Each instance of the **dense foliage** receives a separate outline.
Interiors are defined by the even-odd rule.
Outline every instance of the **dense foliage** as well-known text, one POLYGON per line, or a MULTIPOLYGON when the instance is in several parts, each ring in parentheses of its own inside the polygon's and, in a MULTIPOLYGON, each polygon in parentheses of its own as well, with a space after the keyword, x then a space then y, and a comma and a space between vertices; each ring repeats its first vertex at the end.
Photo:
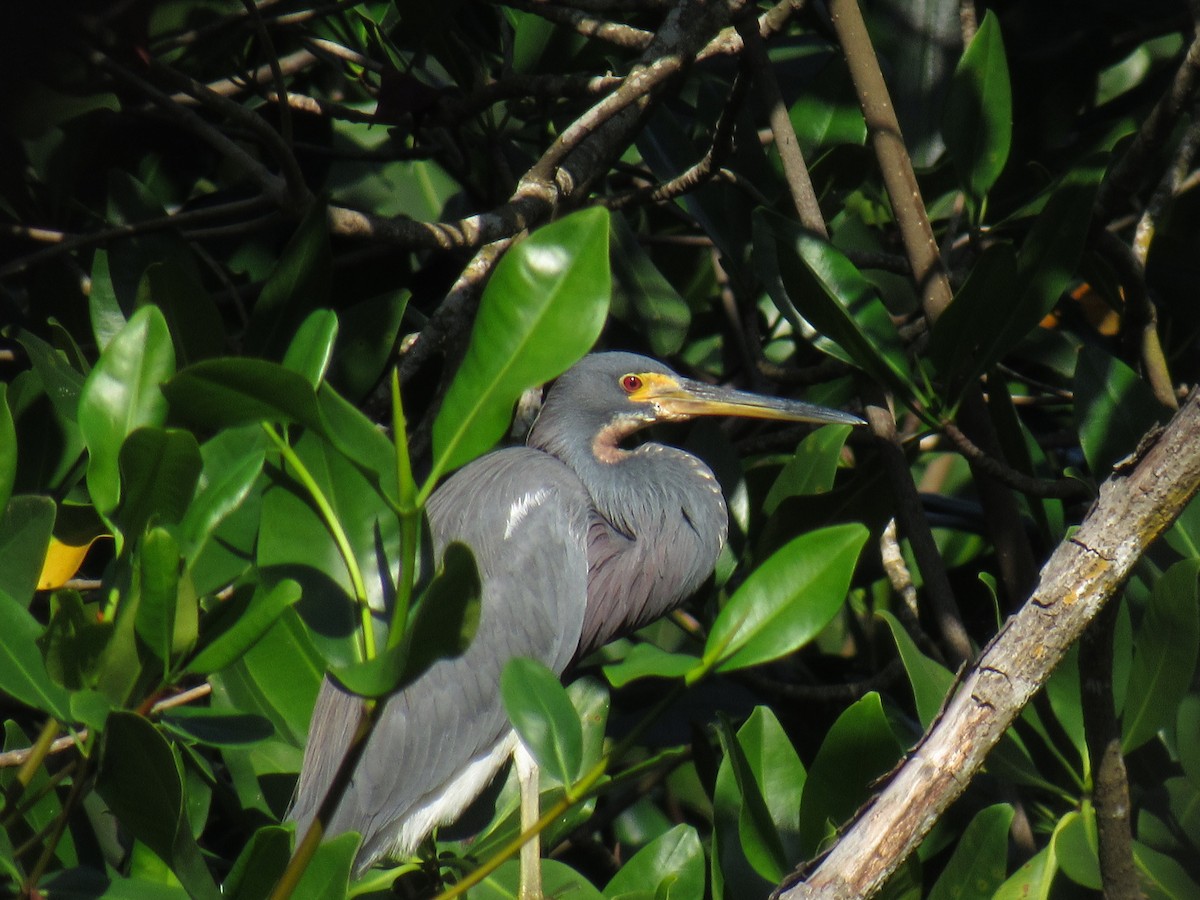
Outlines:
MULTIPOLYGON (((694 376, 865 412, 871 429, 695 424, 657 435, 707 459, 729 498, 732 535, 712 580, 682 611, 585 659, 565 693, 533 666, 510 669, 505 702, 543 765, 547 895, 763 898, 825 849, 936 717, 956 675, 1028 599, 1041 565, 1087 513, 1098 487, 1200 377, 1195 108, 1200 49, 1187 3, 863 2, 872 45, 851 35, 853 0, 824 3, 345 0, 135 0, 123 3, 7 3, 0 12, 2 81, 0 424, 0 709, 4 714, 0 888, 28 897, 268 897, 298 841, 284 823, 319 681, 328 670, 366 697, 380 697, 471 638, 479 587, 469 552, 421 564, 422 506, 443 475, 527 428, 537 389, 594 346, 647 352, 694 376), (882 72, 892 104, 865 80, 882 72)), ((914 854, 888 860, 887 897, 1069 897, 1096 894, 1200 897, 1200 509, 1194 503, 1130 576, 914 854)), ((338 837, 289 870, 295 897, 434 893, 493 861, 517 833, 514 785, 506 784, 420 853, 346 888, 355 839, 338 837)), ((510 859, 470 890, 473 897, 515 896, 516 866, 510 859)))

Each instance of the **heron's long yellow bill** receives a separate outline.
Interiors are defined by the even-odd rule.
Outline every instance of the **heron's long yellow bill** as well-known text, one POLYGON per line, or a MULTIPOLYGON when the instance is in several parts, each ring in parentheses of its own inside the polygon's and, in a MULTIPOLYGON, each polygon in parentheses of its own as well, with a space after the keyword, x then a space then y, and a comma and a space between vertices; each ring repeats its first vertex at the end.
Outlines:
POLYGON ((645 374, 640 376, 643 382, 641 387, 630 394, 630 400, 653 403, 664 417, 684 419, 699 416, 730 416, 784 421, 865 425, 865 421, 852 414, 802 401, 771 397, 685 379, 677 379, 658 374, 645 374))

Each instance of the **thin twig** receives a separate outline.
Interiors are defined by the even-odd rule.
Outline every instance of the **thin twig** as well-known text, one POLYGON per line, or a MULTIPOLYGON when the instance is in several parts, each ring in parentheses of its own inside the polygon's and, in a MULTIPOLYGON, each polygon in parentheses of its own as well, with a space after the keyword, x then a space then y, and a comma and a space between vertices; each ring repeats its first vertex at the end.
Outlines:
POLYGON ((947 420, 941 423, 941 430, 959 453, 982 472, 1013 489, 1031 497, 1081 501, 1090 499, 1094 494, 1084 482, 1071 478, 1052 480, 1033 477, 1013 468, 1001 460, 988 455, 953 423, 947 420))

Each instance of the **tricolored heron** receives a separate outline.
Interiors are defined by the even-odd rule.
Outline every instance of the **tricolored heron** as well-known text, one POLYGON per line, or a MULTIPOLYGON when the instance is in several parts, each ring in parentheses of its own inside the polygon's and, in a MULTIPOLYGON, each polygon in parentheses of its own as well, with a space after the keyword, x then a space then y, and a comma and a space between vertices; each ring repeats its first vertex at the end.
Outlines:
MULTIPOLYGON (((433 494, 427 508, 437 557, 451 540, 463 542, 473 550, 483 586, 480 622, 473 641, 461 657, 438 661, 415 682, 388 699, 325 833, 360 832, 363 841, 354 867, 357 875, 381 857, 409 855, 436 826, 455 820, 519 746, 500 700, 499 683, 504 664, 516 657, 531 657, 561 675, 573 663, 614 637, 643 626, 679 605, 711 574, 729 526, 726 505, 713 473, 696 456, 655 442, 624 449, 622 440, 653 423, 717 414, 792 421, 863 424, 856 416, 798 401, 771 398, 685 379, 653 359, 612 351, 588 356, 554 382, 525 446, 495 451, 462 468, 433 494)), ((326 677, 315 708, 291 818, 303 835, 329 787, 361 717, 361 702, 326 677)), ((522 813, 525 824, 537 819, 536 804, 522 813)), ((525 778, 522 801, 538 794, 525 778)))

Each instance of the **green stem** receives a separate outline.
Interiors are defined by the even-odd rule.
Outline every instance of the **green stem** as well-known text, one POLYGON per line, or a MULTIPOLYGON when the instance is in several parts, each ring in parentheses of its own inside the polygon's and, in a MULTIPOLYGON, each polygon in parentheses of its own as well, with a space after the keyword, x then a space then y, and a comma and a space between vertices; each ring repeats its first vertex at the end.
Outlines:
POLYGON ((388 650, 398 646, 403 640, 407 629, 408 617, 414 585, 421 516, 408 448, 407 427, 401 399, 398 370, 393 367, 391 384, 393 427, 399 505, 398 512, 400 531, 400 574, 388 637, 388 650))
POLYGON ((342 557, 350 579, 355 601, 361 612, 362 649, 365 659, 374 659, 376 652, 371 611, 362 574, 346 534, 330 503, 312 475, 290 445, 267 423, 262 423, 262 427, 268 436, 276 445, 284 459, 292 468, 296 477, 308 492, 333 539, 342 557))

